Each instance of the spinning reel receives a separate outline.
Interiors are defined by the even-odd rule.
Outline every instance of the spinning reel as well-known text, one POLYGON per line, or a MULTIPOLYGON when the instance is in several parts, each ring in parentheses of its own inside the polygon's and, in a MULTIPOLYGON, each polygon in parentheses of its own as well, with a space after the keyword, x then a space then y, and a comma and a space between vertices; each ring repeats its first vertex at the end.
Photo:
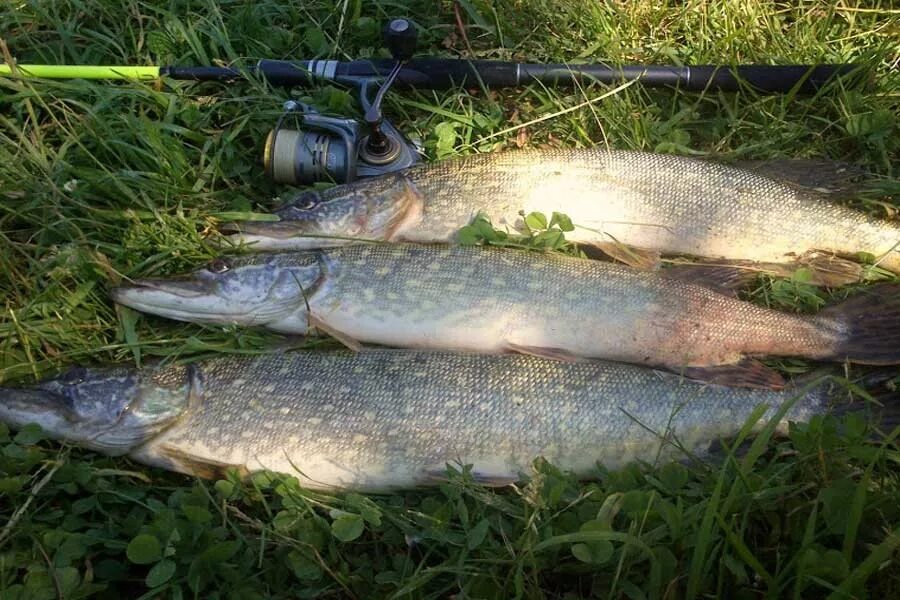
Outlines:
MULTIPOLYGON (((364 124, 355 119, 325 116, 317 112, 310 106, 296 101, 289 101, 284 104, 284 112, 266 139, 263 160, 266 174, 278 182, 298 185, 326 181, 337 183, 348 183, 359 177, 375 176, 409 167, 420 160, 420 150, 383 116, 382 105, 385 94, 392 85, 404 64, 412 57, 416 46, 417 35, 414 25, 406 19, 393 19, 383 28, 383 39, 395 62, 389 73, 370 100, 377 79, 373 77, 353 78, 347 81, 357 87, 360 101, 364 111, 364 124), (299 122, 296 129, 287 128, 284 122, 293 117, 299 122)), ((309 61, 309 71, 329 78, 335 61, 309 61)))

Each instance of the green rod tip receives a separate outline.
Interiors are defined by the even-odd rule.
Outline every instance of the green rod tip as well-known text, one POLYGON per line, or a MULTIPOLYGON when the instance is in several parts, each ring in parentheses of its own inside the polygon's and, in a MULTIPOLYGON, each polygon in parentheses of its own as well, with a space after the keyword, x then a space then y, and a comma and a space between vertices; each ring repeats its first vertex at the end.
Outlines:
POLYGON ((0 69, 0 76, 9 76, 15 74, 23 77, 53 79, 77 79, 130 80, 147 80, 159 78, 159 66, 89 66, 67 65, 35 65, 23 64, 15 66, 15 71, 7 64, 1 64, 0 69))

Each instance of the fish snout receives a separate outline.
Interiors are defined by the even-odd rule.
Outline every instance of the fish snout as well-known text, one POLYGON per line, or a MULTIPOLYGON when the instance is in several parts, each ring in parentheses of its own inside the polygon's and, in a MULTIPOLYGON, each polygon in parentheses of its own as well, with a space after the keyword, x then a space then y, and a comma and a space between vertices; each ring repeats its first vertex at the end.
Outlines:
POLYGON ((116 303, 136 310, 182 321, 219 322, 220 318, 216 310, 223 301, 216 294, 213 282, 192 278, 176 278, 171 280, 163 279, 144 279, 136 280, 130 285, 115 287, 110 290, 110 296, 116 303))
POLYGON ((66 399, 53 391, 31 388, 12 388, 0 387, 0 421, 12 426, 18 428, 30 423, 37 423, 45 429, 50 425, 56 422, 70 420, 71 414, 66 399))
POLYGON ((337 246, 348 243, 341 235, 332 235, 318 223, 307 221, 238 221, 219 224, 218 231, 229 242, 236 245, 243 244, 249 246, 253 250, 265 251, 300 250, 337 246))

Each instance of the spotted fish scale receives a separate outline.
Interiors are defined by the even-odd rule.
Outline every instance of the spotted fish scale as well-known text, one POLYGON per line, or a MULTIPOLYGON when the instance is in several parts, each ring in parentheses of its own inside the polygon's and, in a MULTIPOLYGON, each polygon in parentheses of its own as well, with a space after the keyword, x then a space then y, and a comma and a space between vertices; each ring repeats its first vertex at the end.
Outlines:
POLYGON ((322 284, 309 297, 309 309, 316 319, 358 341, 409 347, 437 347, 499 353, 513 346, 554 349, 579 356, 598 357, 671 367, 730 363, 749 353, 826 354, 830 351, 828 335, 810 321, 730 298, 702 287, 670 280, 617 265, 542 253, 487 248, 410 245, 357 245, 322 252, 325 273, 322 284))
MULTIPOLYGON (((787 417, 801 421, 827 409, 826 390, 780 392, 702 385, 641 367, 603 362, 565 363, 520 355, 490 355, 374 349, 366 352, 297 352, 256 356, 219 357, 190 365, 153 367, 131 373, 139 385, 129 386, 128 412, 141 415, 150 399, 173 414, 169 422, 127 442, 120 434, 118 451, 146 463, 201 476, 220 476, 224 468, 236 468, 245 473, 267 470, 296 475, 306 487, 374 490, 410 487, 437 482, 446 472, 446 464, 473 465, 476 477, 487 483, 507 483, 530 471, 532 461, 540 456, 583 477, 595 475, 598 462, 612 469, 635 460, 650 461, 685 456, 672 445, 677 443, 697 457, 707 456, 710 443, 739 431, 758 405, 767 406, 766 418, 786 400, 798 397, 787 417)), ((0 388, 0 418, 16 426, 38 421, 52 435, 98 449, 96 432, 84 431, 78 439, 79 414, 54 421, 47 418, 47 398, 39 403, 19 390, 0 388)), ((93 401, 119 407, 112 379, 104 389, 105 370, 91 370, 93 401)), ((112 416, 101 427, 106 437, 122 423, 112 416)), ((68 381, 70 390, 84 384, 68 381)))

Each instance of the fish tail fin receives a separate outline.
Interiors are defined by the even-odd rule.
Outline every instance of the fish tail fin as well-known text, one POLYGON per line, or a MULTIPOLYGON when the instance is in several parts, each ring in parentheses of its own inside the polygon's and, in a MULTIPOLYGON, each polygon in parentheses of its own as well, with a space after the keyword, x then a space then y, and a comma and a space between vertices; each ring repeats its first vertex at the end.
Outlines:
POLYGON ((878 427, 883 433, 889 433, 900 425, 900 376, 896 368, 880 368, 866 374, 856 384, 864 390, 871 401, 857 397, 854 401, 847 401, 848 389, 846 385, 828 385, 825 394, 825 400, 831 405, 829 413, 841 416, 853 413, 861 414, 868 413, 872 423, 878 427))
POLYGON ((870 288, 834 306, 825 309, 815 318, 823 330, 835 332, 838 340, 829 358, 863 364, 882 365, 900 364, 900 284, 882 284, 870 288))

